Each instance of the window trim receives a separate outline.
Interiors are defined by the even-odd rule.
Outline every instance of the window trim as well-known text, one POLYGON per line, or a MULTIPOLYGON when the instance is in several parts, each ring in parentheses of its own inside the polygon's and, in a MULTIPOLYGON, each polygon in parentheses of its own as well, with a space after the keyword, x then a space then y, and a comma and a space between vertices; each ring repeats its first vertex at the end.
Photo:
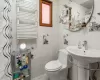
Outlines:
POLYGON ((52 27, 52 2, 50 1, 44 0, 40 0, 40 7, 39 11, 40 11, 39 15, 40 21, 40 26, 48 27, 52 27), (50 23, 49 24, 43 23, 42 22, 42 3, 46 4, 50 6, 50 21, 49 19, 50 23))

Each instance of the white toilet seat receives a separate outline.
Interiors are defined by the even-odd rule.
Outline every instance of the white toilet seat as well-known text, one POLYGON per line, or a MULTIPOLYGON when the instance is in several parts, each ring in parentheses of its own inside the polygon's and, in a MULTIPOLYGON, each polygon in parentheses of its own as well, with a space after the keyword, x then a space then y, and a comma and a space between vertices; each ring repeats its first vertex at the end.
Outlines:
POLYGON ((62 64, 57 60, 52 61, 48 62, 45 66, 45 69, 48 71, 56 71, 61 69, 62 68, 62 64))

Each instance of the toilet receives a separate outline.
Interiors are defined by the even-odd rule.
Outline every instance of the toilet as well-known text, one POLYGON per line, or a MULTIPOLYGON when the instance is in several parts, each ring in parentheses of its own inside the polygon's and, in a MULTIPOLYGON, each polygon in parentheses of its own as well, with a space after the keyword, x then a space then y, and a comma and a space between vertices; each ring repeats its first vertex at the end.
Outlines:
POLYGON ((61 49, 60 51, 59 49, 58 55, 58 59, 56 60, 51 61, 46 64, 45 67, 46 72, 48 79, 49 80, 67 80, 68 68, 67 63, 67 59, 68 53, 65 49, 61 49))

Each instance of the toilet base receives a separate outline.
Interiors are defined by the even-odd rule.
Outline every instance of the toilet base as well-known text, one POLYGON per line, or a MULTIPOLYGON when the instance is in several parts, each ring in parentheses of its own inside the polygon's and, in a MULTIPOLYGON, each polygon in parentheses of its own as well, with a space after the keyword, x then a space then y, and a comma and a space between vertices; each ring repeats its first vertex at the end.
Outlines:
POLYGON ((67 77, 68 71, 66 67, 65 69, 56 71, 46 71, 48 78, 48 80, 67 80, 67 77))

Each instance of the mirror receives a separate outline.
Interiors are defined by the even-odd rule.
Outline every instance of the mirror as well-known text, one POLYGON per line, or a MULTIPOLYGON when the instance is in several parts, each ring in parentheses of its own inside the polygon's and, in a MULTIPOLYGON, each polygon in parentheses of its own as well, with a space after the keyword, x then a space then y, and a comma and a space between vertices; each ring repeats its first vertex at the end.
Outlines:
POLYGON ((81 30, 82 28, 87 26, 87 25, 90 21, 93 14, 94 8, 94 0, 69 0, 70 3, 64 5, 63 8, 63 9, 60 16, 60 23, 64 24, 66 28, 67 29, 73 32, 81 30))

